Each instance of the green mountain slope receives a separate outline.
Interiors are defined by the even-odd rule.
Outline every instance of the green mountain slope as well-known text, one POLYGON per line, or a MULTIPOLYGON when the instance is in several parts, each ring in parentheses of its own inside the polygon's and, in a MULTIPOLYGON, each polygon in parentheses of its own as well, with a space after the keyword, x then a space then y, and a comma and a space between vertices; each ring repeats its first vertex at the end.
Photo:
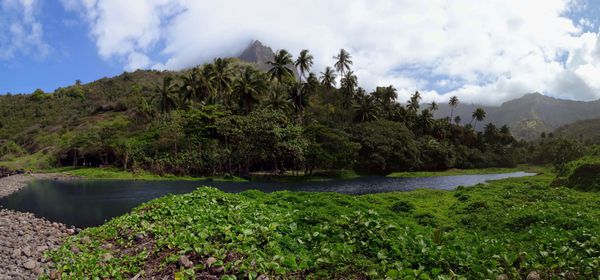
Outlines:
MULTIPOLYGON (((455 110, 453 114, 461 116, 463 122, 469 122, 474 109, 478 107, 484 108, 487 112, 487 116, 484 122, 487 123, 491 122, 498 126, 505 125, 509 126, 514 136, 519 139, 533 140, 539 137, 542 132, 548 133, 553 131, 561 126, 582 120, 600 118, 600 100, 596 101, 588 102, 558 99, 537 93, 525 94, 520 98, 506 102, 498 106, 483 106, 472 104, 460 104, 455 110)), ((441 104, 439 112, 436 112, 436 117, 443 118, 450 115, 450 107, 446 104, 441 104)))
POLYGON ((567 125, 561 127, 555 130, 554 134, 565 138, 574 139, 579 139, 587 143, 600 144, 600 119, 589 119, 591 120, 578 121, 574 123, 567 125))

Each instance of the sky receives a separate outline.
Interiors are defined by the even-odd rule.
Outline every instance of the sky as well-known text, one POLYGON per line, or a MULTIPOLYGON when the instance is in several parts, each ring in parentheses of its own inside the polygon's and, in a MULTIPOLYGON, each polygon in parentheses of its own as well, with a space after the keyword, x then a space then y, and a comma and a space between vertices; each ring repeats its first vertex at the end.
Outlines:
POLYGON ((333 57, 342 47, 351 53, 360 86, 370 90, 378 86, 392 85, 398 89, 400 102, 418 89, 427 101, 445 102, 450 96, 456 95, 464 102, 493 105, 534 92, 560 98, 586 101, 600 99, 600 44, 599 36, 600 0, 404 0, 221 0, 217 1, 195 0, 0 0, 0 93, 29 93, 39 88, 49 92, 79 80, 85 83, 137 69, 178 70, 211 61, 215 57, 237 56, 255 38, 275 49, 285 49, 296 55, 303 49, 309 49, 315 57, 314 73, 320 73, 325 67, 334 63, 333 57))

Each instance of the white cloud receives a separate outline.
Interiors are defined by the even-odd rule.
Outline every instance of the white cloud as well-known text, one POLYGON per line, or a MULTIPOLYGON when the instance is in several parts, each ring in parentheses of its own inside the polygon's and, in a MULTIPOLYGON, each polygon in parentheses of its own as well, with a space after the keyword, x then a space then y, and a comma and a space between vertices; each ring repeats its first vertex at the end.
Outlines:
POLYGON ((361 83, 365 88, 393 84, 402 93, 410 93, 419 88, 427 99, 439 99, 456 94, 465 101, 495 104, 531 92, 538 91, 556 96, 586 100, 600 98, 600 86, 594 77, 600 71, 597 33, 583 33, 581 26, 589 26, 589 19, 571 20, 564 14, 582 8, 582 1, 566 0, 492 0, 488 1, 468 0, 431 0, 423 1, 401 0, 307 0, 303 1, 285 0, 224 0, 216 1, 194 0, 61 0, 67 9, 79 12, 90 24, 90 35, 96 42, 99 54, 106 59, 116 58, 122 62, 125 68, 146 67, 179 69, 205 62, 215 57, 236 55, 253 39, 259 39, 275 48, 285 48, 296 54, 303 48, 311 49, 316 59, 315 72, 333 63, 332 56, 342 47, 353 53, 355 69, 361 83), (452 86, 449 90, 443 92, 443 86, 452 86))
POLYGON ((50 47, 45 43, 43 37, 44 35, 42 23, 36 18, 39 12, 39 4, 37 0, 0 0, 0 14, 3 16, 0 19, 0 59, 10 59, 18 55, 31 55, 40 59, 46 57, 50 51, 50 47))

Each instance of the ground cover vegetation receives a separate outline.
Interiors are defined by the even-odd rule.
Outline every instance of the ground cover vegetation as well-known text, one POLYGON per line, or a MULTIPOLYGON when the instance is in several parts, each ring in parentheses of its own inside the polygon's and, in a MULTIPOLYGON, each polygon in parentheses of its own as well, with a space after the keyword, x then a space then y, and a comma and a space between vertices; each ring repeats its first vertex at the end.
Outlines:
POLYGON ((597 279, 600 268, 599 209, 600 194, 596 192, 582 192, 554 184, 556 176, 548 169, 536 177, 503 180, 452 191, 419 190, 401 193, 389 193, 355 196, 327 193, 280 192, 268 194, 257 191, 229 194, 210 188, 201 188, 190 194, 164 197, 139 206, 131 213, 112 220, 100 227, 88 229, 67 241, 60 249, 48 255, 57 262, 53 277, 60 274, 64 278, 98 277, 103 278, 158 277, 167 276, 181 279, 368 279, 524 279, 529 275, 535 279, 597 279))

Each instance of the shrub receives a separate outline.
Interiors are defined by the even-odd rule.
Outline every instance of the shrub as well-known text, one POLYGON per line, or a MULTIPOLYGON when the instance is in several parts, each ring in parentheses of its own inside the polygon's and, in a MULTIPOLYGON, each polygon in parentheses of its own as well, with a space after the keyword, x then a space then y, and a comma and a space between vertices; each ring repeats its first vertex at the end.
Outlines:
POLYGON ((412 212, 414 209, 415 208, 413 204, 409 202, 405 201, 398 201, 396 202, 390 206, 390 209, 395 212, 401 213, 404 212, 404 213, 408 212, 412 212))
POLYGON ((578 190, 585 191, 600 191, 600 164, 583 164, 575 169, 572 173, 568 178, 567 182, 567 186, 578 190))

